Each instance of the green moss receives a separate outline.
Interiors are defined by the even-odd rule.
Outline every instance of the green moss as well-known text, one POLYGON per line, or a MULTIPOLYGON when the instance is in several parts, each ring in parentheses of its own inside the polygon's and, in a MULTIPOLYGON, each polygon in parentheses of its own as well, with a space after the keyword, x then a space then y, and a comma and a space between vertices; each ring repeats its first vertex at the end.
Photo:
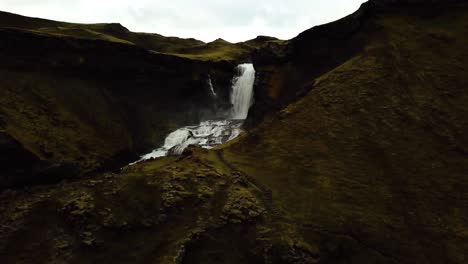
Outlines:
POLYGON ((90 194, 86 193, 79 193, 78 196, 66 201, 66 203, 64 206, 64 210, 68 211, 72 216, 80 216, 91 213, 95 207, 93 201, 94 199, 90 194))
POLYGON ((251 221, 260 216, 265 212, 265 210, 257 199, 248 189, 236 187, 229 191, 228 198, 224 207, 223 208, 223 212, 221 218, 226 221, 236 224, 243 223, 251 221))
POLYGON ((246 57, 251 50, 247 48, 240 45, 228 43, 210 43, 203 45, 184 50, 182 51, 185 53, 177 53, 174 55, 178 56, 191 59, 205 61, 233 61, 241 59, 246 57))

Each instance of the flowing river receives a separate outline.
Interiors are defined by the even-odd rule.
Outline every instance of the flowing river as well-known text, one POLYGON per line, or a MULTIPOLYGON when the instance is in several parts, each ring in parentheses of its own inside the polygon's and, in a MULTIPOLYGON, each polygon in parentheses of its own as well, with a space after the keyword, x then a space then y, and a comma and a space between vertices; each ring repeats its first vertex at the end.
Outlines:
MULTIPOLYGON (((244 121, 247 117, 248 112, 253 103, 253 89, 255 78, 255 70, 253 64, 242 64, 237 66, 238 74, 233 80, 230 100, 232 104, 232 108, 229 114, 229 118, 224 120, 207 120, 202 122, 196 126, 188 126, 180 128, 170 134, 166 137, 164 145, 141 157, 140 161, 171 155, 180 155, 190 145, 198 145, 204 148, 212 148, 218 145, 222 144, 239 136, 242 131, 241 127, 244 121)), ((216 96, 210 80, 209 83, 212 93, 216 96)))

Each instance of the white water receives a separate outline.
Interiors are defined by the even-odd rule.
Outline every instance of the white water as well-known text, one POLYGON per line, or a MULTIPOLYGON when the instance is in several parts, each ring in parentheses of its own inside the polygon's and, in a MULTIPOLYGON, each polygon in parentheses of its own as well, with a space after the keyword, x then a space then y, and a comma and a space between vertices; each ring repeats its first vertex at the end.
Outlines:
MULTIPOLYGON (((209 149, 238 137, 242 131, 241 127, 248 113, 249 108, 253 103, 253 87, 255 79, 255 71, 252 64, 242 64, 237 67, 240 76, 236 76, 233 81, 231 96, 231 102, 233 106, 230 113, 230 118, 227 120, 209 120, 201 122, 199 126, 188 126, 180 128, 168 135, 163 146, 154 150, 150 153, 142 156, 140 160, 132 164, 145 160, 171 155, 180 155, 190 145, 197 145, 209 149)), ((210 76, 208 82, 212 95, 217 96, 213 88, 210 76)))
POLYGON ((231 102, 233 106, 230 117, 233 119, 239 119, 243 120, 247 118, 249 108, 250 108, 253 103, 253 87, 255 79, 255 70, 253 64, 242 64, 238 66, 239 76, 233 80, 233 84, 231 96, 231 102))
POLYGON ((152 152, 141 157, 142 160, 161 157, 169 155, 179 155, 190 145, 198 145, 204 148, 210 149, 217 145, 218 145, 233 139, 240 135, 242 131, 241 129, 242 121, 236 120, 225 120, 215 121, 211 120, 202 122, 199 126, 189 126, 181 128, 173 132, 166 137, 164 145, 161 147, 152 151, 152 152))
POLYGON ((212 83, 211 76, 209 76, 208 79, 208 84, 211 92, 214 97, 217 97, 217 95, 215 91, 214 90, 213 84, 212 83))

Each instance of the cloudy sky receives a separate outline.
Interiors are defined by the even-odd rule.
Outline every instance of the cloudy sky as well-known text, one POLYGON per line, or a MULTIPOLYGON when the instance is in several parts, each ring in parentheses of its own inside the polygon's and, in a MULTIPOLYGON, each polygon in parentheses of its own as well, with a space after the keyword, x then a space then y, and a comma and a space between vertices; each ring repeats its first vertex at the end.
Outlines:
POLYGON ((354 12, 366 0, 0 0, 0 10, 31 16, 40 17, 69 22, 86 23, 119 22, 131 30, 139 32, 153 32, 168 36, 193 37, 207 42, 220 38, 233 42, 248 40, 260 35, 274 36, 283 39, 288 39, 313 26, 333 21, 354 12))

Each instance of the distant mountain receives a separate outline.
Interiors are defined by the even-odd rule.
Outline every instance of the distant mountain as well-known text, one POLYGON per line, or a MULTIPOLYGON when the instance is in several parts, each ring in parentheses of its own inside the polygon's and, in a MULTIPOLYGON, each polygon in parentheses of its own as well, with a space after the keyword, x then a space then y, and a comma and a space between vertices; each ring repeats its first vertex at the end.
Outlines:
POLYGON ((87 39, 97 39, 125 43, 140 46, 152 50, 160 52, 173 52, 179 49, 203 44, 203 42, 195 39, 184 39, 173 37, 167 37, 157 34, 135 33, 130 31, 119 23, 107 24, 79 24, 60 22, 36 18, 31 18, 4 12, 0 12, 0 26, 4 28, 8 27, 29 30, 50 35, 71 37, 87 39))
POLYGON ((69 37, 83 39, 101 40, 139 46, 146 49, 162 53, 168 53, 181 55, 187 57, 193 57, 198 59, 211 60, 217 60, 221 59, 232 60, 242 57, 247 57, 251 50, 275 38, 258 38, 249 42, 251 45, 233 44, 220 39, 207 44, 201 41, 192 38, 188 39, 184 39, 176 37, 167 37, 153 33, 138 33, 132 32, 120 24, 116 23, 108 24, 81 24, 61 22, 36 18, 27 17, 0 11, 0 28, 13 28, 27 30, 31 33, 43 34, 60 37, 69 37), (197 54, 190 54, 194 52, 197 54))

